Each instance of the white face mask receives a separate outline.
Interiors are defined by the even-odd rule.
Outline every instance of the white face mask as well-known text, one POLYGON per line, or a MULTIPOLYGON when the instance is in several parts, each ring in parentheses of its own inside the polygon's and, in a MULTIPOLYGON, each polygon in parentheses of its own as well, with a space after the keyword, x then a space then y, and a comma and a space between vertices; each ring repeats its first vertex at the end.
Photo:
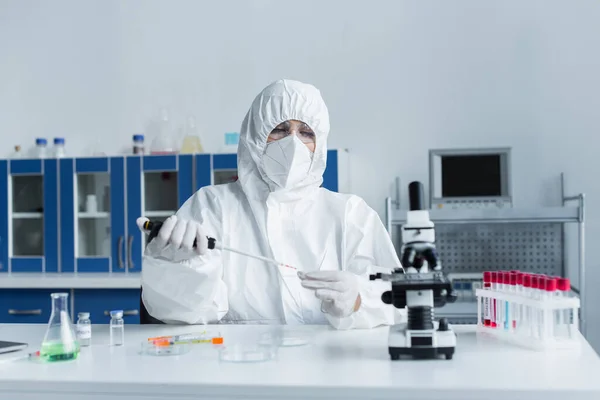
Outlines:
POLYGON ((267 144, 262 160, 263 167, 264 171, 271 181, 281 189, 290 189, 295 187, 307 177, 312 164, 313 154, 301 140, 295 135, 290 135, 287 137, 267 144))

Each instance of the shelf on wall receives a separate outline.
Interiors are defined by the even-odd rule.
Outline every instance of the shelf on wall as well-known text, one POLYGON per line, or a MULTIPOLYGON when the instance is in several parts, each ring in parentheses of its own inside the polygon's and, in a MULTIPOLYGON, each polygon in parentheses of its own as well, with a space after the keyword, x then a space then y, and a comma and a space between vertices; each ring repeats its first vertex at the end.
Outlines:
MULTIPOLYGON (((495 209, 433 209, 429 211, 431 221, 435 223, 505 223, 560 223, 579 222, 580 216, 580 211, 579 207, 546 207, 542 208, 522 209, 517 208, 495 209)), ((392 224, 396 225, 406 223, 407 210, 392 210, 392 224)))
POLYGON ((84 219, 94 219, 107 218, 111 215, 107 212, 79 212, 77 217, 84 219))
POLYGON ((11 214, 14 219, 38 219, 43 217, 43 213, 41 212, 15 212, 11 214))

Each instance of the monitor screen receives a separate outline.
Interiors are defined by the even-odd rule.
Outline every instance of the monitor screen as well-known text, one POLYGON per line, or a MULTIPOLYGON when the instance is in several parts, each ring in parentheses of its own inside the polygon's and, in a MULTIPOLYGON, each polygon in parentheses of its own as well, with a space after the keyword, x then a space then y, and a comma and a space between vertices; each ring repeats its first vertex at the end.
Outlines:
POLYGON ((488 155, 450 155, 441 157, 442 193, 442 197, 483 197, 502 196, 502 175, 501 154, 490 154, 488 155))

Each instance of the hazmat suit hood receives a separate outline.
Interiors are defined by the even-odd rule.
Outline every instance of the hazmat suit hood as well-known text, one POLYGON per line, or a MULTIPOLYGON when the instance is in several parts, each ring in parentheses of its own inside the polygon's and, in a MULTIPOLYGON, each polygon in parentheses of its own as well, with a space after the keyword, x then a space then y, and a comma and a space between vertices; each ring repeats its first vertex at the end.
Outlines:
POLYGON ((315 134, 316 138, 316 145, 311 166, 306 178, 292 188, 277 191, 277 195, 282 199, 290 200, 302 197, 321 186, 326 165, 327 151, 327 138, 330 128, 328 111, 319 91, 314 86, 296 81, 288 80, 278 80, 265 88, 254 100, 242 124, 238 149, 238 177, 243 190, 248 198, 254 200, 264 200, 275 191, 275 185, 267 175, 262 165, 262 161, 267 144, 267 139, 271 131, 282 122, 289 120, 298 120, 308 124, 315 134))

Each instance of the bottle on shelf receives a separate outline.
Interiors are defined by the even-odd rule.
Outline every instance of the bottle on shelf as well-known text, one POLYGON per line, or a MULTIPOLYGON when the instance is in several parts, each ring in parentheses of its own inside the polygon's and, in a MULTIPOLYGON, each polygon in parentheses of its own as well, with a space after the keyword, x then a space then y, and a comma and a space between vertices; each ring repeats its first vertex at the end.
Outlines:
POLYGON ((20 145, 16 145, 15 144, 13 153, 12 153, 10 158, 12 159, 16 159, 23 158, 23 154, 21 150, 21 146, 20 145))
POLYGON ((47 140, 44 138, 37 138, 35 142, 36 145, 33 152, 33 157, 43 159, 47 157, 47 140))
POLYGON ((176 152, 176 148, 174 145, 174 132, 169 117, 169 113, 167 109, 161 109, 161 117, 157 129, 156 137, 153 139, 150 154, 171 154, 176 152))
POLYGON ((137 154, 142 155, 144 154, 144 135, 140 134, 137 134, 133 135, 133 154, 137 154))
POLYGON ((183 140, 181 151, 182 154, 195 154, 202 153, 203 151, 200 138, 198 132, 195 119, 194 117, 188 117, 187 123, 185 131, 185 136, 183 140))
POLYGON ((65 140, 64 138, 56 137, 53 142, 54 144, 54 157, 57 158, 63 158, 66 156, 65 151, 65 140))
POLYGON ((237 132, 228 132, 224 134, 224 147, 223 147, 221 152, 224 153, 237 153, 237 150, 239 142, 239 133, 237 132))

